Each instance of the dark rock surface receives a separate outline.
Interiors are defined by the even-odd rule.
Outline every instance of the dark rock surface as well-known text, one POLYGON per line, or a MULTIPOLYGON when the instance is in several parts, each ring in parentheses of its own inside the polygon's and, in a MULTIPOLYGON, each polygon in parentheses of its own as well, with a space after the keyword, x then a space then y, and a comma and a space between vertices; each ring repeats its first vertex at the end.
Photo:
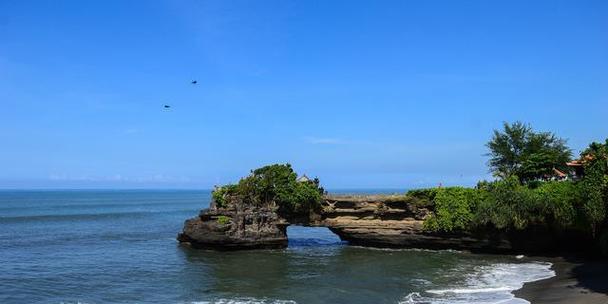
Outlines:
POLYGON ((183 232, 178 235, 178 241, 188 244, 195 248, 202 248, 224 250, 278 248, 287 248, 287 239, 286 228, 289 224, 272 210, 265 208, 250 208, 235 209, 213 208, 203 210, 198 217, 190 219, 185 222, 183 232))

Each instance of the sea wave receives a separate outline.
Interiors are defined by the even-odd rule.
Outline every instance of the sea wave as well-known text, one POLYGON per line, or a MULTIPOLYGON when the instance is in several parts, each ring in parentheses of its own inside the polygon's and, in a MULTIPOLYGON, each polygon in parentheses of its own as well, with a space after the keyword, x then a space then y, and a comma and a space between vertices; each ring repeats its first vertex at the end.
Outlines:
POLYGON ((440 253, 467 253, 464 251, 453 249, 435 249, 413 248, 395 248, 379 247, 375 247, 355 245, 351 245, 348 247, 355 248, 373 251, 397 252, 417 252, 440 253))
POLYGON ((522 287, 524 283, 546 279, 555 276, 555 272, 551 268, 552 264, 545 262, 530 262, 528 263, 500 263, 476 267, 474 272, 469 275, 463 284, 442 289, 430 289, 423 291, 413 292, 405 296, 400 303, 404 303, 414 304, 419 303, 440 304, 449 303, 456 304, 463 303, 490 304, 507 303, 512 304, 529 302, 515 297, 511 292, 522 287))

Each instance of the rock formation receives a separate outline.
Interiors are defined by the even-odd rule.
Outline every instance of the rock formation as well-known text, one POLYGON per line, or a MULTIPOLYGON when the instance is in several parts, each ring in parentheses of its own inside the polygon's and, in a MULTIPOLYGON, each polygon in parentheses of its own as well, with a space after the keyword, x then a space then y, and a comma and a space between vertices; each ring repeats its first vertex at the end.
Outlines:
POLYGON ((376 195, 362 196, 325 196, 321 205, 323 209, 306 217, 290 218, 283 218, 271 207, 236 206, 231 208, 217 208, 213 202, 209 209, 203 210, 198 217, 186 221, 183 232, 177 237, 180 242, 189 244, 193 247, 226 250, 268 248, 287 248, 286 227, 291 224, 297 225, 327 227, 342 239, 354 245, 380 247, 467 250, 477 252, 493 252, 497 253, 518 252, 552 252, 565 243, 569 247, 578 246, 574 243, 587 241, 575 236, 564 237, 552 232, 531 228, 524 231, 505 233, 490 229, 474 233, 431 233, 423 229, 424 219, 433 212, 432 206, 418 205, 406 196, 376 195))
POLYGON ((411 203, 404 196, 368 195, 366 196, 326 196, 323 205, 322 219, 316 225, 327 227, 343 240, 355 245, 381 247, 406 248, 442 249, 493 250, 509 250, 509 243, 503 240, 493 241, 484 237, 478 238, 472 235, 458 234, 439 234, 426 232, 423 228, 424 219, 433 211, 427 206, 417 206, 411 203))
POLYGON ((209 209, 202 210, 198 216, 186 221, 183 232, 178 235, 178 240, 195 248, 203 248, 224 250, 245 249, 282 248, 287 246, 287 239, 286 228, 289 224, 286 220, 280 217, 274 210, 267 208, 257 208, 249 206, 236 206, 236 208, 217 208, 213 203, 209 209))

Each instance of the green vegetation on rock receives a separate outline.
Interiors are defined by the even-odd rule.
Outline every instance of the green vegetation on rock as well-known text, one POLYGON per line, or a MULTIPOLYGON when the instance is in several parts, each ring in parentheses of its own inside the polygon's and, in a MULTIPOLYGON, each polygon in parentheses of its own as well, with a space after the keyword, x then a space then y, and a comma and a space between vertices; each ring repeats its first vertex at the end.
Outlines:
POLYGON ((253 170, 250 175, 242 179, 236 184, 227 185, 216 188, 213 192, 212 197, 217 207, 222 208, 227 208, 239 204, 243 206, 247 205, 271 207, 277 208, 279 214, 286 217, 309 214, 310 211, 315 211, 320 209, 320 204, 324 190, 319 184, 319 179, 299 181, 297 179, 297 175, 293 170, 290 164, 274 164, 253 170))
POLYGON ((425 221, 424 225, 427 230, 451 232, 456 231, 464 231, 469 228, 474 218, 474 210, 481 198, 482 192, 470 188, 457 187, 437 188, 433 197, 435 213, 425 221))
MULTIPOLYGON (((405 205, 425 213, 424 229, 432 233, 471 233, 489 231, 505 232, 539 228, 552 233, 573 232, 593 238, 600 249, 608 256, 608 139, 604 144, 594 143, 582 152, 573 169, 565 165, 571 158, 571 153, 564 140, 548 132, 534 132, 530 126, 518 122, 513 124, 504 123, 504 130, 496 131, 488 144, 490 160, 489 167, 497 178, 493 181, 480 181, 475 188, 451 187, 410 190, 404 195, 385 196, 374 212, 374 216, 380 218, 386 215, 391 206, 405 205)), ((318 180, 298 179, 290 164, 275 164, 256 169, 237 183, 217 187, 212 194, 216 208, 244 208, 255 207, 270 208, 286 219, 292 219, 309 216, 313 212, 320 212, 324 191, 318 180)), ((228 224, 232 219, 218 217, 218 224, 228 224)))
POLYGON ((227 216, 223 215, 221 215, 217 217, 217 220, 218 224, 222 225, 226 225, 231 222, 231 218, 227 216))

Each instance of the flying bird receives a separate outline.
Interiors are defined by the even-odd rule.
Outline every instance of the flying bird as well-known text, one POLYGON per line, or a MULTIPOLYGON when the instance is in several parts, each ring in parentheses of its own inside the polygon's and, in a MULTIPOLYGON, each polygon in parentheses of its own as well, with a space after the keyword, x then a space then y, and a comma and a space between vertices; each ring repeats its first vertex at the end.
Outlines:
POLYGON ((197 80, 193 80, 192 79, 191 84, 196 85, 198 83, 197 80))
POLYGON ((167 109, 171 107, 170 105, 164 105, 164 108, 167 109))

